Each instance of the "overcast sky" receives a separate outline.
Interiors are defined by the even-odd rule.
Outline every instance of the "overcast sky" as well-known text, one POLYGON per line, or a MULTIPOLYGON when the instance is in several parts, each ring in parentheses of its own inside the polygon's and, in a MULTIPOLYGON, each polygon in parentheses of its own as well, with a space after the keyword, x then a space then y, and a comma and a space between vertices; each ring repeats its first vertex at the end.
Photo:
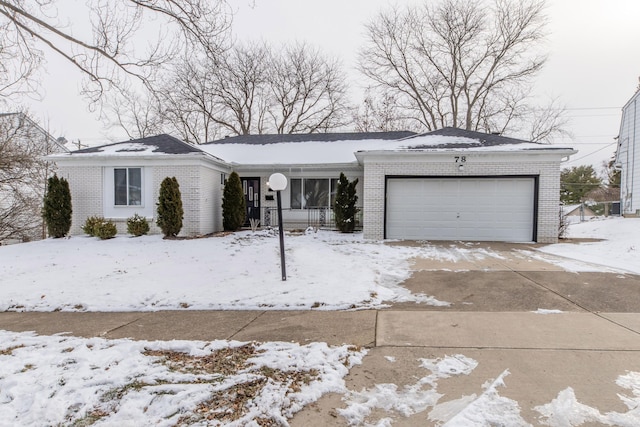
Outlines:
MULTIPOLYGON (((635 92, 640 74, 640 0, 547 0, 548 29, 549 33, 546 48, 550 56, 545 68, 536 81, 535 93, 542 98, 556 98, 567 107, 572 138, 557 139, 556 144, 577 148, 579 152, 567 165, 593 164, 598 166, 613 155, 615 148, 614 137, 618 135, 621 108, 635 92)), ((297 0, 229 0, 236 11, 233 27, 237 39, 261 39, 278 42, 289 41, 306 41, 341 59, 350 76, 353 85, 366 84, 354 69, 358 48, 362 43, 363 25, 381 10, 392 4, 415 4, 415 1, 361 0, 326 0, 313 2, 297 0)), ((43 102, 34 103, 30 108, 52 131, 53 135, 94 145, 124 138, 124 133, 115 129, 106 130, 96 116, 88 113, 84 99, 78 94, 79 76, 60 60, 48 60, 47 96, 43 102)))

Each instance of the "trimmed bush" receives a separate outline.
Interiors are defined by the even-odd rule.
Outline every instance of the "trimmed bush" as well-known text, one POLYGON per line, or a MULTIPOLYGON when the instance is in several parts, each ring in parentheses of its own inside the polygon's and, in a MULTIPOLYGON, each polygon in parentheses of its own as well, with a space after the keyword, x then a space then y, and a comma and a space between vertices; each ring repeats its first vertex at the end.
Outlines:
POLYGON ((183 210, 179 185, 175 177, 170 178, 166 177, 161 184, 157 206, 157 224, 161 229, 165 237, 175 237, 181 231, 184 212, 183 210))
POLYGON ((356 186, 358 182, 357 177, 354 181, 350 182, 342 172, 338 181, 336 197, 334 205, 334 213, 336 225, 339 230, 344 233, 353 233, 355 226, 356 215, 358 212, 356 205, 358 198, 356 194, 356 186))
POLYGON ((92 216, 85 219, 85 224, 81 227, 84 233, 97 238, 97 232, 100 225, 105 222, 104 218, 100 216, 92 216))
POLYGON ((47 180, 47 190, 44 198, 43 217, 46 223, 49 236, 56 238, 61 238, 68 234, 71 226, 72 207, 70 191, 68 181, 63 178, 59 178, 55 175, 47 180))
POLYGON ((104 221, 100 224, 97 227, 95 236, 103 240, 110 239, 116 236, 117 232, 116 225, 112 221, 108 220, 109 221, 104 221))
POLYGON ((85 223, 82 227, 83 232, 93 237, 97 237, 103 240, 113 238, 117 233, 117 227, 111 220, 107 220, 100 216, 91 216, 86 219, 85 223))
POLYGON ((132 235, 136 237, 140 236, 145 235, 149 232, 150 228, 148 222, 146 218, 141 216, 136 213, 131 217, 127 219, 127 232, 132 235))
POLYGON ((222 205, 223 213, 223 227, 225 231, 236 231, 244 224, 246 217, 246 204, 241 182, 239 175, 235 172, 232 172, 226 182, 223 194, 223 201, 222 205))

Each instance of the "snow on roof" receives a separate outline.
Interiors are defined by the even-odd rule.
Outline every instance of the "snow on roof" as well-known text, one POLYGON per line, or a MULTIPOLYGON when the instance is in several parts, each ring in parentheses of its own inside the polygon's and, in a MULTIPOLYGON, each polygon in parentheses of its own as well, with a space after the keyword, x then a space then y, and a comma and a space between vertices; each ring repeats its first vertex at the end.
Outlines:
POLYGON ((366 152, 384 153, 448 151, 496 151, 557 150, 557 147, 506 137, 453 128, 445 128, 432 132, 418 135, 408 132, 335 133, 327 134, 265 135, 250 135, 227 138, 198 146, 191 145, 168 135, 160 135, 73 151, 71 155, 99 155, 122 156, 206 153, 228 163, 244 165, 309 165, 357 163, 356 153, 360 156, 366 152))
POLYGON ((124 156, 158 154, 179 154, 202 153, 196 146, 184 142, 176 138, 166 134, 163 134, 155 136, 120 142, 73 151, 71 154, 75 156, 80 155, 94 155, 99 153, 101 155, 120 155, 124 156))
POLYGON ((114 155, 119 154, 128 155, 136 153, 143 154, 148 154, 158 150, 158 146, 154 145, 144 144, 132 142, 133 143, 121 143, 110 145, 103 146, 99 150, 101 153, 114 155))
POLYGON ((353 140, 397 140, 416 135, 416 132, 406 131, 389 131, 385 132, 357 132, 327 133, 289 134, 264 134, 242 135, 226 137, 220 140, 209 142, 206 144, 216 144, 220 143, 229 144, 255 144, 260 145, 277 143, 302 142, 307 143, 312 141, 325 142, 329 142, 353 140))
MULTIPOLYGON (((227 142, 223 140, 199 146, 208 153, 232 163, 250 165, 353 163, 357 162, 355 153, 370 152, 404 152, 458 150, 487 151, 511 151, 553 149, 557 148, 548 145, 492 135, 491 142, 465 136, 444 135, 433 132, 395 140, 377 139, 359 139, 318 141, 317 139, 306 141, 298 139, 294 142, 270 142, 266 144, 227 142)), ((473 131, 471 134, 485 135, 473 131)))
POLYGON ((339 163, 356 163, 356 159, 354 153, 363 149, 384 150, 394 150, 401 145, 397 140, 366 139, 368 140, 317 141, 271 143, 262 145, 257 144, 223 143, 207 144, 200 147, 208 153, 232 163, 253 165, 270 164, 316 164, 339 163))

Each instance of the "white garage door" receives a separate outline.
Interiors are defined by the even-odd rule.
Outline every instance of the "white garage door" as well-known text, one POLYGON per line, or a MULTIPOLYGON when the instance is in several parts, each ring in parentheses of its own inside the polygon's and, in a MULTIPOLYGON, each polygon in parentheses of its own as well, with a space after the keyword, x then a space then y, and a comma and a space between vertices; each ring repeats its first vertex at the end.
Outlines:
POLYGON ((535 184, 534 178, 526 177, 494 178, 387 178, 386 225, 386 238, 395 239, 442 240, 499 241, 527 242, 534 240, 534 206, 535 184))

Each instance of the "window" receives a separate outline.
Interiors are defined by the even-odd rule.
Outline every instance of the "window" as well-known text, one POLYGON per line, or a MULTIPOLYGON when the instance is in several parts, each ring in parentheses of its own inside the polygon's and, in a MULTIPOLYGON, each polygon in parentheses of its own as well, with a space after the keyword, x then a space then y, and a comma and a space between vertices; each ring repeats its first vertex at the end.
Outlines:
POLYGON ((290 189, 291 193, 291 209, 326 208, 332 207, 335 201, 336 192, 338 179, 320 178, 297 178, 291 179, 290 189))
POLYGON ((114 204, 117 206, 142 206, 142 168, 114 168, 114 204))

